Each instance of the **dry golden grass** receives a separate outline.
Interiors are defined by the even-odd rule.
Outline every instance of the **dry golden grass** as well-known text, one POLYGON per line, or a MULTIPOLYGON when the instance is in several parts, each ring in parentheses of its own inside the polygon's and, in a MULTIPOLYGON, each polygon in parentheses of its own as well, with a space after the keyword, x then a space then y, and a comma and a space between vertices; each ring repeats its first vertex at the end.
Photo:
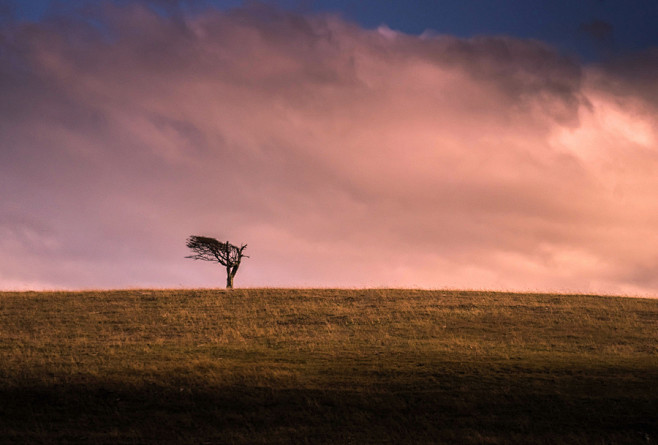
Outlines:
POLYGON ((7 443, 655 443, 658 439, 658 300, 591 296, 476 292, 372 289, 368 290, 252 289, 244 290, 157 290, 0 293, 0 428, 7 443))

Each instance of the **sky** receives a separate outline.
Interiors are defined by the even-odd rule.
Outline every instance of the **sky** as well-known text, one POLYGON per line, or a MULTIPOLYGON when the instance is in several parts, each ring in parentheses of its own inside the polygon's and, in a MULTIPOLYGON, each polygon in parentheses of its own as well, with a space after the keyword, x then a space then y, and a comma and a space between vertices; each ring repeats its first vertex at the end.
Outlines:
POLYGON ((223 1, 0 1, 0 290, 224 286, 224 270, 215 264, 191 261, 184 240, 194 234, 249 245, 235 283, 238 287, 402 287, 546 291, 658 296, 658 30, 658 10, 650 0, 516 1, 223 1))

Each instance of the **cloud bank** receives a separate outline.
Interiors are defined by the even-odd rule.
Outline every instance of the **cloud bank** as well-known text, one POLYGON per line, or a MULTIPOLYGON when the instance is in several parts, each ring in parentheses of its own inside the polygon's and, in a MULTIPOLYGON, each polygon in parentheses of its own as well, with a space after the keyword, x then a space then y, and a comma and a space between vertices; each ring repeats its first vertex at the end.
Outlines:
POLYGON ((442 35, 409 36, 389 29, 366 30, 333 15, 302 15, 259 6, 192 15, 156 13, 140 5, 106 5, 34 23, 5 23, 0 41, 0 288, 202 287, 223 285, 221 268, 184 259, 186 237, 195 233, 247 244, 249 256, 236 278, 236 286, 400 286, 658 294, 658 138, 658 58, 651 51, 603 66, 583 66, 540 42, 501 37, 458 38, 442 35))

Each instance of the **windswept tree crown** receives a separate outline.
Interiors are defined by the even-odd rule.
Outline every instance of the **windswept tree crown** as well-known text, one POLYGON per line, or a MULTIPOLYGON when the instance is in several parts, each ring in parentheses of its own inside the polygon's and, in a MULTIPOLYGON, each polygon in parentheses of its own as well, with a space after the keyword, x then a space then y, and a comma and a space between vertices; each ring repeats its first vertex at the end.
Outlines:
POLYGON ((194 254, 186 257, 187 258, 206 261, 215 261, 225 266, 232 266, 240 262, 243 257, 249 257, 242 254, 247 245, 244 244, 238 247, 227 242, 223 243, 214 238, 201 236, 190 236, 186 242, 187 247, 193 250, 194 254))

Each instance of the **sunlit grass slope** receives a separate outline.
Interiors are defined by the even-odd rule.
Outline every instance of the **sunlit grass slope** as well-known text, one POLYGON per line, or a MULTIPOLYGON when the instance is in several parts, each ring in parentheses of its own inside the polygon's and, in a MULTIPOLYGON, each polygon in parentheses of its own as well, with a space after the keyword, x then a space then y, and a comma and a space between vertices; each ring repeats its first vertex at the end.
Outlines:
POLYGON ((253 289, 245 290, 145 290, 84 292, 0 293, 0 443, 357 443, 504 443, 627 444, 658 443, 658 300, 587 296, 405 290, 315 290, 253 289))

